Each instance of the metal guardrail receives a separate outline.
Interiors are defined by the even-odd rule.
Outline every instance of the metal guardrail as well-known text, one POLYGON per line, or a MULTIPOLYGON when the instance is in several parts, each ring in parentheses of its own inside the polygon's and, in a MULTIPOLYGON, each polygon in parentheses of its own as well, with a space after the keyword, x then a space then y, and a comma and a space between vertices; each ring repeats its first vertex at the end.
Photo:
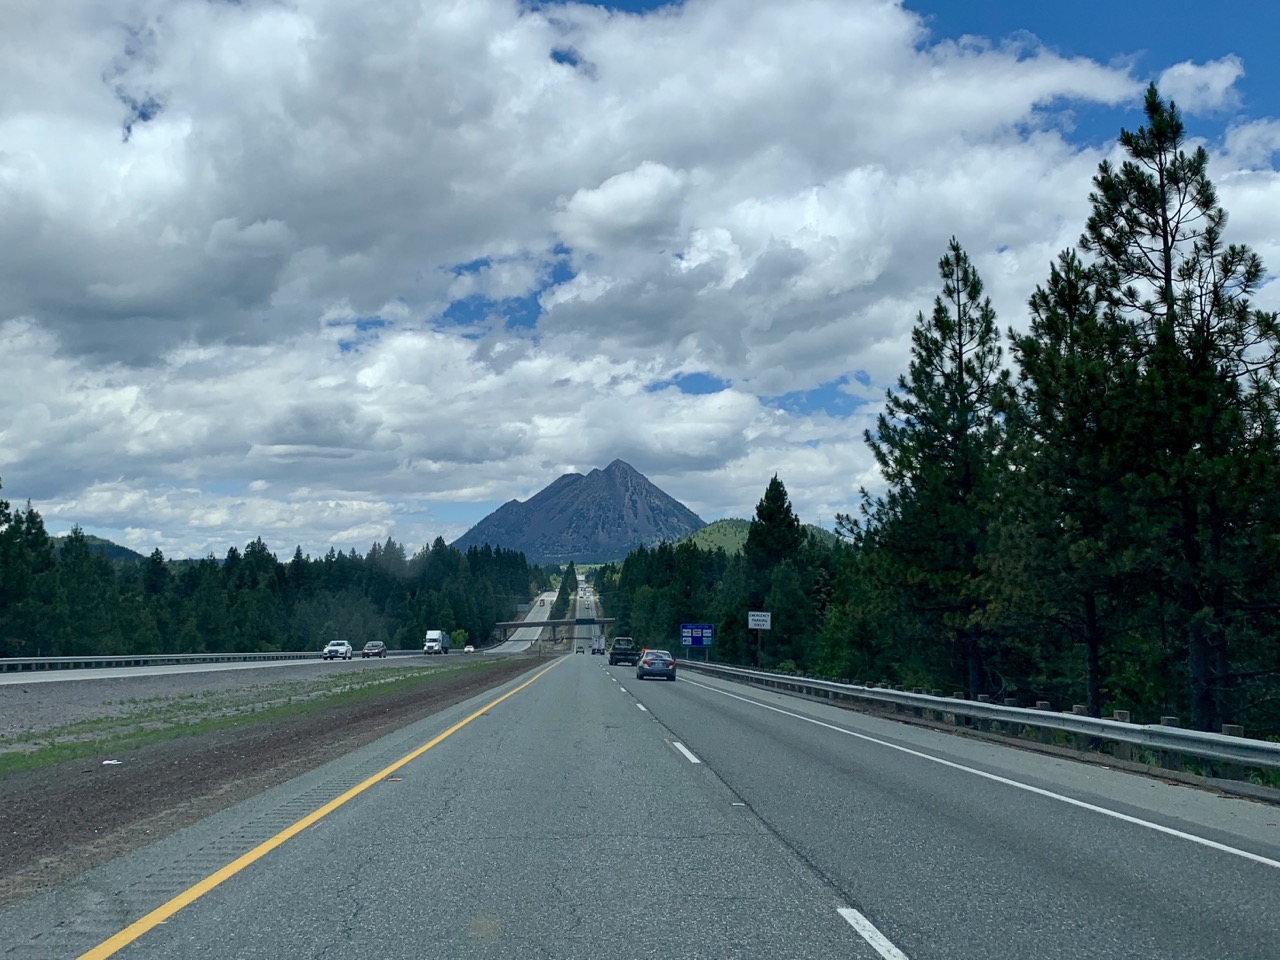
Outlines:
POLYGON ((860 701, 946 722, 957 723, 961 717, 987 724, 998 724, 1015 734, 1025 728, 1144 747, 1165 754, 1180 754, 1253 768, 1280 769, 1280 743, 1161 725, 1145 725, 1052 711, 951 698, 781 674, 682 659, 680 667, 739 681, 824 699, 860 701))
MULTIPOLYGON (((322 659, 322 651, 317 650, 296 652, 197 654, 105 655, 70 657, 0 657, 0 673, 57 670, 75 670, 96 668, 234 662, 322 659)), ((417 650, 400 651, 388 649, 388 656, 416 655, 417 650)), ((356 650, 352 658, 359 657, 356 650)))

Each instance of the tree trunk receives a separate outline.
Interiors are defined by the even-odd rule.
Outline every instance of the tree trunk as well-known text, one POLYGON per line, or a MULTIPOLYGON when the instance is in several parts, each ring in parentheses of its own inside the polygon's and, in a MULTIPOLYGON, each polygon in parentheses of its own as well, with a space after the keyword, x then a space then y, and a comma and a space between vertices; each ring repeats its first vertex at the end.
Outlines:
MULTIPOLYGON (((1211 682, 1211 654, 1210 631, 1207 625, 1198 619, 1192 619, 1187 628, 1188 640, 1188 663, 1190 695, 1191 724, 1193 728, 1208 731, 1213 729, 1216 716, 1213 688, 1211 682)), ((1187 592, 1194 594, 1194 590, 1184 589, 1184 611, 1187 592)))
POLYGON ((976 699, 978 695, 986 693, 986 688, 980 642, 981 627, 972 627, 964 630, 962 640, 968 678, 967 683, 970 697, 976 699))
POLYGON ((1101 717, 1102 701, 1102 670, 1100 653, 1103 639, 1098 619, 1096 594, 1089 592, 1084 596, 1086 661, 1086 702, 1088 714, 1093 717, 1101 717))

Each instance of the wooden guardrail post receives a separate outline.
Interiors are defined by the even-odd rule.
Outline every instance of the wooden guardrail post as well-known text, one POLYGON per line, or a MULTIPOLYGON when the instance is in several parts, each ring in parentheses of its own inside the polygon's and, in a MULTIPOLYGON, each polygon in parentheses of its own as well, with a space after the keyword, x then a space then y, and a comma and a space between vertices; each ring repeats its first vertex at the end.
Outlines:
MULTIPOLYGON (((1132 759, 1132 749, 1129 743, 1121 741, 1116 741, 1113 748, 1113 754, 1118 760, 1129 761, 1132 759)), ((1125 710, 1115 710, 1113 713, 1113 719, 1118 722, 1127 723, 1131 722, 1131 715, 1129 711, 1125 710)))
MULTIPOLYGON (((1035 737, 1038 742, 1045 744, 1051 744, 1053 741, 1053 731, 1044 727, 1037 726, 1035 729, 1035 737)), ((1039 711, 1051 711, 1051 705, 1049 701, 1043 700, 1037 700, 1034 708, 1039 711)))
MULTIPOLYGON (((1022 731, 1021 725, 1015 722, 1009 722, 1004 724, 998 725, 1003 727, 1006 734, 1014 738, 1020 738, 1022 731)), ((1008 707, 1018 707, 1018 702, 1016 698, 1003 698, 1003 704, 1008 707)))
MULTIPOLYGON (((1220 777, 1237 780, 1247 779, 1247 768, 1239 764, 1224 762, 1215 764, 1215 771, 1220 777)), ((1221 733, 1226 736, 1239 737, 1244 737, 1244 728, 1240 725, 1223 723, 1221 727, 1221 733)))
MULTIPOLYGON (((1076 750, 1085 751, 1089 748, 1089 738, 1083 735, 1077 734, 1072 736, 1072 742, 1076 750)), ((1084 716, 1088 716, 1088 711, 1086 705, 1080 704, 1073 704, 1071 712, 1075 715, 1084 716)))
MULTIPOLYGON (((977 729, 983 732, 989 732, 992 728, 991 722, 985 719, 975 718, 974 725, 977 729)), ((991 697, 986 694, 978 694, 977 701, 981 703, 991 703, 991 697)))
MULTIPOLYGON (((1176 752, 1167 750, 1159 750, 1158 755, 1159 764, 1162 768, 1169 769, 1178 769, 1180 766, 1179 756, 1176 752)), ((1176 727, 1180 727, 1180 721, 1178 717, 1174 716, 1162 716, 1159 721, 1161 726, 1176 727)))

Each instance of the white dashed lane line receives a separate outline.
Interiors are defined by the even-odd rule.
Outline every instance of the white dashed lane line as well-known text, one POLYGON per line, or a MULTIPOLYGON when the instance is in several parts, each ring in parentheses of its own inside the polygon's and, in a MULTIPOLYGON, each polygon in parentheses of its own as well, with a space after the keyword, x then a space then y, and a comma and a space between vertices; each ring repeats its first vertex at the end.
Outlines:
POLYGON ((673 741, 672 743, 674 747, 688 759, 691 763, 700 764, 702 761, 680 742, 673 741))
POLYGON ((838 912, 884 960, 909 960, 909 958, 875 927, 865 916, 855 909, 847 907, 838 908, 838 912))

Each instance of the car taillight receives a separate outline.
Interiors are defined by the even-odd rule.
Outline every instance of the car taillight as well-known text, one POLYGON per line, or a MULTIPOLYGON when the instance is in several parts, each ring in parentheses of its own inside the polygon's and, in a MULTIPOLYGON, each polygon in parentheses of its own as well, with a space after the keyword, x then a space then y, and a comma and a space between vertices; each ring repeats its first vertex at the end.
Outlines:
POLYGON ((674 667, 675 665, 675 661, 673 660, 667 660, 666 662, 665 660, 665 665, 669 667, 674 667))

